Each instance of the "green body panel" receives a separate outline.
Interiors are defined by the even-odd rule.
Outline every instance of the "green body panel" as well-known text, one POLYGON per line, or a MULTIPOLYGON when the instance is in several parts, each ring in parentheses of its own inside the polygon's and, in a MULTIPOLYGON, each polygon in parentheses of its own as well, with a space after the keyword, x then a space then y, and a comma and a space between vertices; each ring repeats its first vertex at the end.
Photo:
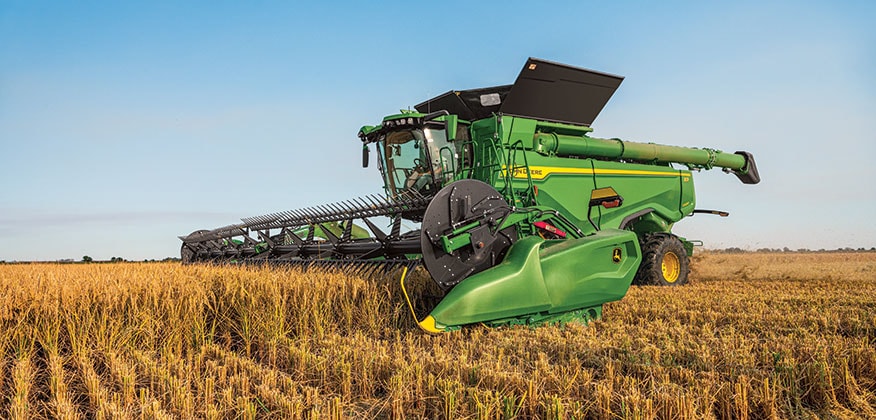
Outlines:
POLYGON ((647 210, 653 210, 654 215, 666 224, 661 224, 660 231, 669 231, 671 224, 680 220, 693 210, 694 203, 691 197, 683 197, 682 184, 693 184, 690 170, 676 170, 670 167, 662 166, 594 160, 596 188, 613 187, 624 199, 624 206, 611 209, 599 208, 601 226, 617 228, 627 216, 647 210))
POLYGON ((503 262, 494 267, 471 276, 451 290, 431 313, 439 329, 467 324, 531 316, 538 320, 552 314, 557 314, 584 308, 599 307, 604 303, 621 299, 629 288, 641 258, 637 237, 632 232, 608 229, 592 235, 577 239, 547 241, 537 236, 529 236, 521 239, 510 248, 503 262), (614 256, 618 251, 621 257, 616 263, 614 256))

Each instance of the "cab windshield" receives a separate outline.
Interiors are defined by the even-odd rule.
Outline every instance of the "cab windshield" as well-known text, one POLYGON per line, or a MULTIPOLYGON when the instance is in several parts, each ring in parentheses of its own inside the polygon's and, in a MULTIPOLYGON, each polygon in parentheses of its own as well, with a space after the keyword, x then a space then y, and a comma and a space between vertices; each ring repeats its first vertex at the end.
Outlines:
POLYGON ((413 190, 424 195, 429 195, 437 191, 444 183, 452 180, 456 171, 458 155, 452 145, 447 141, 444 129, 426 128, 422 129, 402 129, 386 133, 378 142, 378 148, 387 188, 393 197, 405 191, 413 190))

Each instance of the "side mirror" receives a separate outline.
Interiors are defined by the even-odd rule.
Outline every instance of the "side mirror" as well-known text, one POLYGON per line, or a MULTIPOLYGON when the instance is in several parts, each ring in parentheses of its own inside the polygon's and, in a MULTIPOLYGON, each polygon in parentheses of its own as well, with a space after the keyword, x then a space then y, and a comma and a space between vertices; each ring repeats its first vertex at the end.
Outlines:
POLYGON ((456 139, 458 122, 458 116, 453 114, 445 116, 447 142, 451 142, 456 139))
POLYGON ((623 198, 611 187, 605 187, 592 190, 588 208, 588 212, 587 216, 589 221, 596 231, 600 230, 598 226, 593 221, 591 217, 592 207, 601 206, 607 209, 619 207, 623 204, 623 198))
POLYGON ((362 155, 362 166, 363 168, 367 168, 369 164, 369 153, 370 151, 367 144, 363 144, 362 155))

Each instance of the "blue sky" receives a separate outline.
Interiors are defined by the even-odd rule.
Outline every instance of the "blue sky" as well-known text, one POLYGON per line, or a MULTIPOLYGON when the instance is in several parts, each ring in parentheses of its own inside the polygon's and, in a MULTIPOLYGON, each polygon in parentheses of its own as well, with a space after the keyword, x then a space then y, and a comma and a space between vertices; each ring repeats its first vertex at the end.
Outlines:
POLYGON ((48 260, 80 257, 145 259, 179 255, 178 235, 237 222, 239 218, 337 201, 382 191, 377 169, 361 169, 357 129, 444 91, 512 83, 526 58, 532 56, 626 76, 625 81, 594 124, 595 136, 755 153, 763 182, 750 187, 716 170, 696 174, 698 207, 731 211, 728 220, 700 215, 678 223, 676 232, 712 247, 868 248, 876 245, 876 28, 876 2, 771 2, 554 2, 548 6, 525 2, 328 2, 300 5, 289 2, 53 2, 0 0, 0 260, 48 260))

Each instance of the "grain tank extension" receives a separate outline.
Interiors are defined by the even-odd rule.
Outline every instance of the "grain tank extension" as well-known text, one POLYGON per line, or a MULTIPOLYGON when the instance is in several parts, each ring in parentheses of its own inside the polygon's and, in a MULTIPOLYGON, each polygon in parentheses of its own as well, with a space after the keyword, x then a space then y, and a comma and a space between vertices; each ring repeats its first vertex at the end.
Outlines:
POLYGON ((675 223, 698 212, 727 216, 725 212, 696 209, 692 172, 720 167, 748 185, 760 182, 753 154, 742 151, 728 153, 712 149, 671 146, 594 137, 590 126, 622 81, 622 77, 532 58, 528 60, 513 85, 447 92, 360 130, 364 166, 374 159, 384 182, 385 195, 353 199, 343 202, 243 219, 241 223, 210 230, 198 230, 182 238, 181 256, 184 262, 265 262, 387 272, 391 267, 404 267, 404 273, 421 263, 444 295, 418 324, 429 332, 453 330, 467 324, 529 324, 601 317, 602 304, 623 298, 631 284, 672 286, 686 283, 694 243, 671 233, 675 223), (402 221, 419 225, 419 229, 402 229, 402 221))

